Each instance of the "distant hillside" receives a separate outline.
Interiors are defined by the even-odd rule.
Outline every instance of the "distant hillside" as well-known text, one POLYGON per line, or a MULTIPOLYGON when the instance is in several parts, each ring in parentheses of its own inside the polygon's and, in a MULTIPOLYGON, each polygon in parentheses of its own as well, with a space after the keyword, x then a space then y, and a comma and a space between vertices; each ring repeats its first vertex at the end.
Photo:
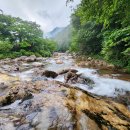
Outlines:
POLYGON ((64 27, 58 27, 54 28, 51 32, 46 33, 45 36, 47 38, 52 38, 56 37, 57 34, 63 30, 64 30, 64 27))
POLYGON ((55 35, 56 36, 52 38, 53 40, 57 42, 57 47, 58 51, 64 51, 68 50, 71 38, 71 25, 68 25, 68 26, 64 28, 55 35))

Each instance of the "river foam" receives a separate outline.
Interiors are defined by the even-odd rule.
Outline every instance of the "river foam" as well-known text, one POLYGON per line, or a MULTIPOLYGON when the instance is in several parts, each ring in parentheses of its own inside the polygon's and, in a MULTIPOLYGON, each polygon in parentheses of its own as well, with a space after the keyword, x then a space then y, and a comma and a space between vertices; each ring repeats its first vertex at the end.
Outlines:
POLYGON ((76 69, 80 72, 78 73, 82 73, 82 75, 93 80, 95 83, 94 87, 92 89, 88 89, 90 88, 86 85, 81 84, 77 84, 77 86, 90 92, 93 93, 104 96, 111 96, 109 97, 117 96, 119 94, 124 94, 126 90, 127 91, 130 91, 130 82, 117 79, 106 78, 102 77, 95 72, 97 71, 93 69, 81 68, 76 69))

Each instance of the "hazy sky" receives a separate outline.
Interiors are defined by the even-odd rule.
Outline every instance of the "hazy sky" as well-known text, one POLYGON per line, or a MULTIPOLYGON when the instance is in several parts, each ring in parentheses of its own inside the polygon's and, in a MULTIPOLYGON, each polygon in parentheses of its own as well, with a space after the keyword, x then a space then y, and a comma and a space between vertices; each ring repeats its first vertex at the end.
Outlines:
POLYGON ((34 21, 41 25, 42 31, 43 29, 45 33, 46 32, 50 31, 55 27, 62 27, 68 25, 70 21, 70 15, 72 12, 70 7, 72 6, 74 7, 81 1, 79 0, 74 0, 76 1, 72 4, 69 4, 66 8, 66 0, 0 0, 0 9, 2 9, 3 10, 5 14, 9 14, 13 16, 17 16, 27 20, 34 21))

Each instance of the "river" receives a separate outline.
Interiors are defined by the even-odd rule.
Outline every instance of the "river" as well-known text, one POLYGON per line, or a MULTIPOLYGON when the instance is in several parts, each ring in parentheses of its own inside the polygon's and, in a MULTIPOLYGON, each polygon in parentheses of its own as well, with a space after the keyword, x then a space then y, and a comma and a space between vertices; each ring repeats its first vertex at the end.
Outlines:
MULTIPOLYGON (((0 83, 2 84, 0 89, 1 99, 2 104, 0 110, 0 115, 1 126, 0 124, 2 130, 31 130, 35 129, 44 130, 91 130, 101 129, 90 117, 85 115, 85 113, 81 113, 78 120, 74 113, 72 114, 68 107, 66 107, 65 102, 69 100, 65 98, 68 91, 67 88, 63 88, 57 87, 58 82, 65 83, 65 74, 59 75, 55 78, 47 78, 40 73, 46 70, 53 71, 57 73, 63 70, 70 69, 78 70, 77 74, 81 75, 81 78, 89 79, 90 83, 80 83, 82 82, 69 83, 67 84, 75 88, 76 87, 80 89, 98 96, 102 96, 109 99, 115 99, 123 96, 130 92, 130 75, 109 70, 95 69, 83 67, 78 66, 76 60, 69 54, 59 53, 55 56, 50 58, 43 58, 29 62, 25 62, 22 58, 21 62, 19 59, 11 60, 1 61, 0 68, 1 72, 0 77, 0 83), (17 98, 17 93, 19 94, 17 99, 13 94, 13 98, 11 97, 8 102, 5 100, 12 91, 19 91, 15 92, 17 98), (23 97, 23 95, 29 95, 23 91, 27 88, 29 88, 30 96, 23 97), (11 99, 12 101, 8 103, 11 99), (6 89, 6 85, 8 86, 6 89)), ((129 101, 126 101, 127 106, 129 109, 129 101)), ((129 94, 126 98, 130 99, 129 94)), ((82 103, 82 100, 77 99, 82 103)), ((82 94, 78 91, 79 95, 82 94)), ((115 128, 119 128, 116 125, 115 128)), ((122 127, 118 129, 125 128, 122 127)))

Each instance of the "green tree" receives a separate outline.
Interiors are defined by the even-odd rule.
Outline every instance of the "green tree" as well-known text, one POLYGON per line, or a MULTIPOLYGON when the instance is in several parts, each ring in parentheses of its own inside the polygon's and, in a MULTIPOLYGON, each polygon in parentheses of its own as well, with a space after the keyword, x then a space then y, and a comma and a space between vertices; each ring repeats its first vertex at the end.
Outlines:
MULTIPOLYGON (((11 57, 11 58, 23 55, 29 55, 36 54, 37 56, 50 56, 53 51, 55 48, 55 42, 43 39, 43 34, 42 29, 41 31, 39 24, 38 26, 35 22, 27 21, 23 21, 22 19, 13 17, 8 15, 0 14, 0 39, 2 42, 0 48, 1 51, 7 47, 7 50, 10 51, 10 55, 8 52, 8 56, 5 57, 11 57), (45 51, 46 55, 43 55, 45 51), (9 46, 10 44, 11 46, 11 47, 9 46), (8 44, 7 42, 8 40, 8 44), (48 55, 47 54, 48 52, 48 55)), ((4 57, 3 55, 2 58, 4 57)))

